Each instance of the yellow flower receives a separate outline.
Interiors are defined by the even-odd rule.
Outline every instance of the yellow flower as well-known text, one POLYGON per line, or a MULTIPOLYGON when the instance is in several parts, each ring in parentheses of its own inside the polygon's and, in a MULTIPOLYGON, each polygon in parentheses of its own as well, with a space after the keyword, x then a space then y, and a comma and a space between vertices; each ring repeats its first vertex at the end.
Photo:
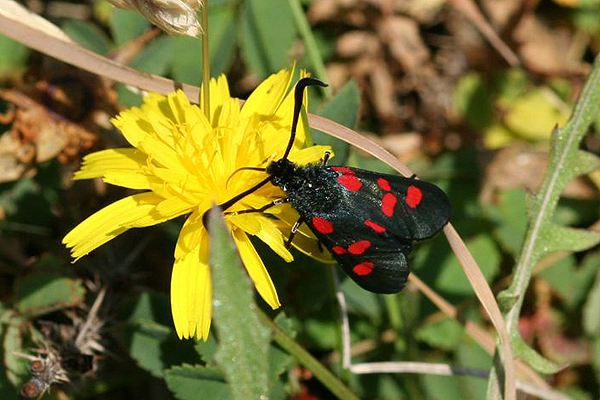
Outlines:
MULTIPOLYGON (((86 156, 74 179, 102 178, 106 183, 144 191, 115 202, 92 215, 67 234, 63 240, 76 260, 129 229, 157 224, 185 214, 189 215, 181 230, 175 250, 171 286, 171 301, 174 324, 179 337, 207 339, 211 320, 211 282, 208 261, 208 236, 202 222, 202 215, 215 203, 221 204, 266 178, 264 172, 245 170, 232 174, 241 167, 263 167, 282 156, 288 141, 293 110, 293 93, 288 93, 293 71, 283 70, 264 81, 251 95, 240 110, 239 100, 230 96, 227 80, 223 76, 210 82, 210 119, 180 91, 167 96, 153 94, 147 97, 141 107, 125 110, 112 121, 134 147, 104 150, 86 156)), ((225 216, 245 267, 259 294, 273 309, 280 306, 276 290, 264 265, 249 239, 248 234, 258 237, 286 261, 292 261, 292 256, 284 245, 285 233, 299 216, 287 203, 269 210, 278 220, 256 212, 225 216)), ((307 128, 301 119, 290 160, 302 164, 318 161, 329 148, 321 146, 303 148, 307 128)), ((234 204, 228 211, 236 211, 260 207, 285 195, 280 189, 268 184, 234 204)), ((304 251, 311 252, 310 246, 316 246, 305 229, 296 242, 304 244, 304 251)))

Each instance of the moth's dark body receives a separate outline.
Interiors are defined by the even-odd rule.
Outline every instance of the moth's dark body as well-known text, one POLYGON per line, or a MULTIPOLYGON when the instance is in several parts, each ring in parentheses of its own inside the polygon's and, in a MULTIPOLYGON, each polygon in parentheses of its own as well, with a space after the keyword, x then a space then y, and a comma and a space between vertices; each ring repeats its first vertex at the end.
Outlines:
MULTIPOLYGON (((449 220, 450 205, 446 194, 433 184, 417 180, 347 167, 327 166, 323 163, 300 166, 287 159, 293 146, 305 88, 312 85, 328 86, 315 78, 302 78, 295 87, 295 104, 289 141, 282 158, 269 164, 265 170, 268 176, 257 184, 219 205, 224 211, 243 198, 269 183, 279 187, 284 191, 290 204, 300 215, 300 219, 292 230, 290 241, 299 223, 306 223, 318 239, 330 252, 347 274, 363 288, 376 293, 394 293, 401 290, 410 272, 406 258, 411 250, 413 241, 429 238, 439 232, 449 220)), ((279 199, 257 209, 243 210, 238 213, 263 212, 281 203, 279 199)), ((242 168, 263 171, 261 167, 242 168)))
POLYGON ((342 189, 339 185, 335 185, 335 180, 338 175, 334 170, 321 164, 311 164, 304 166, 300 166, 287 160, 282 159, 271 163, 265 171, 272 176, 272 183, 284 190, 293 208, 303 216, 313 213, 324 213, 328 214, 336 211, 342 199, 342 189))
POLYGON ((450 206, 446 194, 433 184, 408 178, 376 173, 360 169, 312 164, 300 166, 286 159, 281 159, 270 164, 265 171, 271 176, 271 182, 283 190, 292 206, 350 277, 364 289, 378 293, 394 293, 400 291, 405 283, 409 273, 406 257, 412 249, 412 241, 425 239, 434 235, 448 222, 450 206), (394 205, 388 210, 392 215, 384 215, 383 197, 387 194, 395 199, 394 205), (422 196, 414 208, 408 205, 413 199, 408 195, 410 186, 422 196), (387 191, 380 186, 384 180, 387 191), (364 249, 359 245, 368 243, 368 247, 364 249))

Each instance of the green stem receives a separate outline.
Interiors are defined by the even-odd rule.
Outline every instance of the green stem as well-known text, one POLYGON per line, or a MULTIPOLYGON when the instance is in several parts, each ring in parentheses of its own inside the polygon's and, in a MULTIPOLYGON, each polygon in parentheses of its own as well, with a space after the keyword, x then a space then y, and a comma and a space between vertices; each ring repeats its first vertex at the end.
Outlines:
MULTIPOLYGON (((325 66, 310 26, 307 20, 299 0, 287 0, 292 11, 296 24, 306 48, 308 56, 317 77, 323 80, 327 80, 327 74, 325 66)), ((328 98, 331 96, 331 88, 329 87, 324 89, 328 98)))
POLYGON ((210 122, 210 62, 209 43, 208 9, 208 1, 204 1, 201 11, 202 39, 202 83, 203 81, 202 87, 203 89, 200 95, 203 96, 204 102, 199 100, 200 104, 203 104, 205 114, 210 122))
POLYGON ((289 336, 274 322, 262 311, 258 309, 258 315, 264 325, 270 328, 275 342, 295 358, 305 367, 312 372, 314 376, 336 396, 340 399, 345 400, 360 400, 354 393, 307 351, 289 336))
POLYGON ((507 290, 516 300, 505 316, 508 331, 512 335, 518 335, 517 327, 526 289, 529 285, 534 266, 544 254, 544 243, 539 240, 543 225, 548 221, 553 213, 564 185, 561 181, 560 177, 565 166, 569 166, 575 157, 579 144, 592 121, 597 115, 597 111, 600 104, 600 56, 597 56, 594 62, 592 71, 588 77, 567 124, 558 131, 559 136, 553 140, 554 144, 551 153, 551 160, 539 193, 539 206, 535 208, 536 212, 531 221, 515 270, 512 283, 507 290))

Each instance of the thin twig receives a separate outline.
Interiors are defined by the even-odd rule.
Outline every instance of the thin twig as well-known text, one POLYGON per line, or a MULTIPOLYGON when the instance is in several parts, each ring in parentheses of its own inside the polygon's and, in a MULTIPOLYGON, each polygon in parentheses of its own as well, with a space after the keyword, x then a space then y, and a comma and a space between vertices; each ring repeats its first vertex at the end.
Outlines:
POLYGON ((450 3, 451 4, 468 18, 488 41, 507 62, 510 66, 514 67, 520 65, 520 62, 517 56, 508 45, 506 45, 486 20, 475 4, 472 0, 451 0, 450 3))

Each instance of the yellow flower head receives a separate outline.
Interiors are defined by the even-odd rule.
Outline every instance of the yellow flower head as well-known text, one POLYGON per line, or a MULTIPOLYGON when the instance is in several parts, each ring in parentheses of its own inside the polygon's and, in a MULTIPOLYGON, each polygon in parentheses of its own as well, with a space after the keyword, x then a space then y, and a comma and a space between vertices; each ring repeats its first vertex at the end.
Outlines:
MULTIPOLYGON (((293 71, 285 69, 263 81, 240 109, 239 100, 231 97, 224 76, 210 82, 210 118, 206 117, 202 109, 191 104, 183 92, 179 91, 168 96, 154 94, 147 97, 141 107, 124 111, 112 121, 134 148, 109 149, 85 156, 81 170, 75 174, 75 180, 102 177, 106 183, 144 191, 115 202, 92 215, 67 234, 63 240, 76 260, 130 228, 151 226, 185 214, 189 214, 181 230, 175 250, 171 286, 171 301, 174 324, 179 337, 207 339, 211 320, 211 282, 208 264, 208 236, 202 221, 203 214, 215 203, 220 204, 245 191, 265 178, 265 173, 248 170, 235 171, 242 167, 265 167, 268 163, 281 157, 288 142, 294 104, 293 93, 288 93, 293 71)), ((293 258, 285 246, 283 233, 298 217, 287 203, 268 210, 279 219, 270 218, 258 213, 225 215, 243 262, 259 294, 273 309, 280 306, 276 291, 267 271, 249 239, 248 234, 258 237, 289 263, 293 258)), ((268 184, 242 199, 226 211, 237 211, 260 207, 285 196, 279 188, 268 184)), ((297 136, 289 159, 300 164, 318 161, 329 148, 321 146, 303 148, 306 128, 300 119, 297 136)), ((307 234, 295 243, 310 243, 307 234)))

